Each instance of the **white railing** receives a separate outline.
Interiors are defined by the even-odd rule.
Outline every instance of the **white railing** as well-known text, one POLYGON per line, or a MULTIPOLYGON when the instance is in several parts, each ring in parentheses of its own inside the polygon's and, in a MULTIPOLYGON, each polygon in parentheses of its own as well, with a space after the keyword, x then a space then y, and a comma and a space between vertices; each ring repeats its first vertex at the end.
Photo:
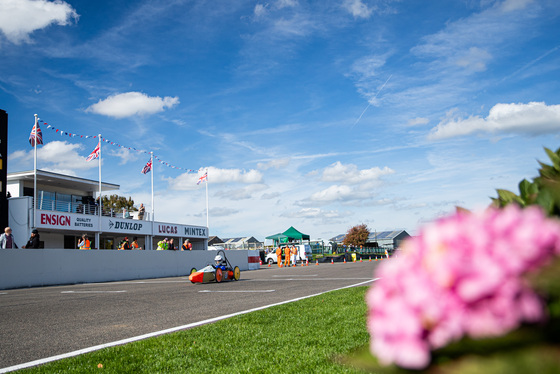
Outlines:
MULTIPOLYGON (((74 213, 90 215, 99 215, 99 208, 97 204, 88 204, 47 199, 38 199, 37 209, 41 210, 62 212, 67 213, 74 213)), ((121 208, 118 210, 104 208, 102 211, 102 215, 108 217, 121 218, 138 219, 138 212, 136 211, 131 212, 121 208)), ((146 212, 142 220, 150 220, 150 213, 146 212)))

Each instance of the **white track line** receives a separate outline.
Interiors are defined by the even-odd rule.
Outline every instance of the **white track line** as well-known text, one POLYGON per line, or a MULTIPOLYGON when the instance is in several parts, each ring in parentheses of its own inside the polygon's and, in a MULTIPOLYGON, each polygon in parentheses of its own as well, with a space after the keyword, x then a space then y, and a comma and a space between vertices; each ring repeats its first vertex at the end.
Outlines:
POLYGON ((4 368, 0 368, 0 374, 44 364, 55 361, 88 353, 110 347, 112 347, 150 338, 191 328, 227 319, 236 316, 246 314, 276 306, 294 302, 321 295, 330 292, 360 286, 375 281, 380 278, 375 278, 366 281, 351 285, 342 287, 335 289, 297 298, 268 305, 254 308, 239 312, 213 318, 185 325, 146 334, 86 348, 54 356, 4 368))
POLYGON ((92 293, 96 294, 109 293, 125 293, 128 291, 124 290, 120 290, 116 291, 61 291, 61 294, 88 294, 92 293))
POLYGON ((347 280, 370 280, 370 278, 282 278, 278 279, 251 279, 247 281, 259 282, 262 281, 264 282, 275 281, 316 281, 347 280))
POLYGON ((315 274, 311 275, 273 275, 273 278, 278 277, 309 277, 317 277, 318 275, 319 274, 315 274))
POLYGON ((224 290, 222 291, 218 290, 202 290, 197 292, 202 293, 264 293, 275 292, 275 290, 229 290, 231 291, 224 290))

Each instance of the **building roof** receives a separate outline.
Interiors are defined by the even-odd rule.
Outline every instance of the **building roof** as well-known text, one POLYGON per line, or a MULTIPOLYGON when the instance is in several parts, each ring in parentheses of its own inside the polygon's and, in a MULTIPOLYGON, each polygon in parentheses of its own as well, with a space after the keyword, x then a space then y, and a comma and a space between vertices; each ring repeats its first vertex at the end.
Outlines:
POLYGON ((405 233, 407 237, 408 235, 405 230, 396 230, 394 231, 389 231, 375 232, 371 232, 368 238, 370 240, 392 240, 394 239, 403 233, 405 233))
MULTIPOLYGON (((87 179, 41 170, 37 170, 37 182, 41 184, 47 186, 67 188, 69 187, 83 191, 92 192, 99 192, 99 181, 87 179)), ((34 178, 34 171, 24 171, 22 172, 8 173, 7 178, 8 182, 13 181, 29 181, 33 182, 34 178)), ((120 185, 105 182, 101 182, 102 191, 120 190, 120 185)))
POLYGON ((252 243, 260 243, 257 239, 252 236, 248 237, 244 237, 228 238, 223 238, 223 243, 228 244, 233 244, 252 243))

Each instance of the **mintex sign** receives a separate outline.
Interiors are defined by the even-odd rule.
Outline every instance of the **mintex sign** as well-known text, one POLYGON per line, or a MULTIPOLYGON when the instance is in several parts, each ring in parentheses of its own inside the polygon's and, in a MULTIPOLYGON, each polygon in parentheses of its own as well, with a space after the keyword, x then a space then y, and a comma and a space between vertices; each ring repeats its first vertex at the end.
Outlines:
POLYGON ((98 231, 99 226, 98 224, 98 216, 91 216, 69 213, 65 213, 37 211, 38 218, 37 221, 37 226, 43 228, 84 231, 98 231))
POLYGON ((168 236, 190 238, 207 238, 208 236, 207 228, 203 227, 191 226, 179 225, 160 223, 156 222, 154 226, 154 236, 168 236))

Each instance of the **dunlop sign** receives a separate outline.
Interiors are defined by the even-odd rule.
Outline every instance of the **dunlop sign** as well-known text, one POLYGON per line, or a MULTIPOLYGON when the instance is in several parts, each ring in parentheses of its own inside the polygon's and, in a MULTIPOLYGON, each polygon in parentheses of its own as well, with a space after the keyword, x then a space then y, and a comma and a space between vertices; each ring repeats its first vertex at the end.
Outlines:
POLYGON ((101 231, 106 232, 134 234, 151 235, 151 222, 147 221, 140 221, 128 219, 119 219, 103 217, 101 226, 101 231))

